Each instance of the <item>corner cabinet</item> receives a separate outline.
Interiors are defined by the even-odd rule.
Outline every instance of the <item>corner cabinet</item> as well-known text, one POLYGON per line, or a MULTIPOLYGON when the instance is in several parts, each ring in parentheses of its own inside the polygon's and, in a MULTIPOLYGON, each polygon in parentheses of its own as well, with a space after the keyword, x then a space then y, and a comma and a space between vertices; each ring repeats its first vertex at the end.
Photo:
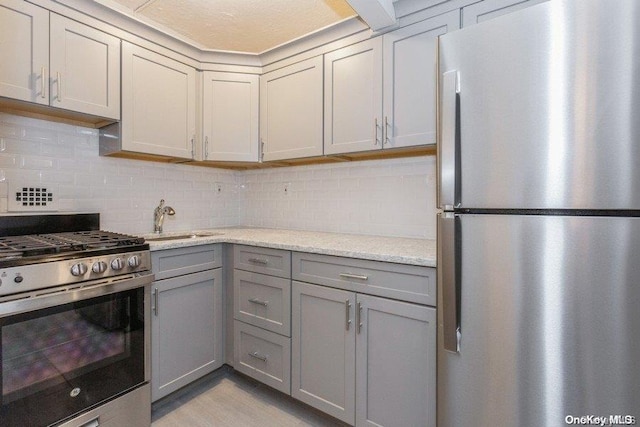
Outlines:
POLYGON ((459 12, 456 10, 388 33, 380 37, 355 44, 326 54, 325 59, 324 150, 325 154, 334 154, 432 144, 436 143, 436 53, 438 36, 459 27, 459 12))
MULTIPOLYGON (((120 132, 120 146, 113 149, 114 152, 121 151, 186 159, 195 159, 196 119, 196 70, 192 67, 130 43, 122 41, 122 120, 120 132)), ((101 154, 111 154, 107 151, 103 151, 101 146, 101 154)))
POLYGON ((151 287, 152 315, 151 323, 152 343, 151 355, 152 389, 152 402, 157 400, 222 366, 223 362, 222 341, 223 341, 221 245, 206 245, 175 249, 152 252, 152 264, 156 280, 151 287))
POLYGON ((302 61, 264 74, 260 77, 260 134, 262 149, 262 160, 266 161, 317 156, 323 155, 323 61, 321 56, 302 61))
POLYGON ((0 50, 5 61, 0 70, 0 96, 89 115, 116 120, 120 119, 120 39, 23 1, 1 0, 0 5, 0 50))
POLYGON ((259 75, 205 71, 203 75, 203 152, 202 159, 206 161, 236 161, 257 162, 259 158, 259 75))

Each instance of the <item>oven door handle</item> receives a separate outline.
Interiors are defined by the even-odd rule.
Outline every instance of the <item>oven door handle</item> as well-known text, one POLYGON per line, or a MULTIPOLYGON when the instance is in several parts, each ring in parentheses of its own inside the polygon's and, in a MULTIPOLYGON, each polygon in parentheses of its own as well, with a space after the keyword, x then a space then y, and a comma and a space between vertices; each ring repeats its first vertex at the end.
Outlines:
POLYGON ((39 290, 0 298, 0 318, 18 314, 93 298, 141 287, 150 286, 154 279, 154 275, 150 272, 140 272, 77 284, 39 290))

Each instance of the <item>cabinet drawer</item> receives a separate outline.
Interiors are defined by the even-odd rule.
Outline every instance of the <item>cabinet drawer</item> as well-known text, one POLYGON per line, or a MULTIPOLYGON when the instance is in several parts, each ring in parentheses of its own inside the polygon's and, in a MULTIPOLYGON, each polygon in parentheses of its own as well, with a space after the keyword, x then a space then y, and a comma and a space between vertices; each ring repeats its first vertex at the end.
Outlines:
POLYGON ((436 277, 434 268, 339 257, 323 255, 294 252, 292 256, 292 276, 294 280, 328 286, 368 294, 435 306, 436 302, 436 277))
POLYGON ((238 270, 234 270, 234 318, 282 335, 290 336, 290 311, 291 289, 290 279, 286 279, 238 270))
POLYGON ((155 275, 155 279, 158 280, 197 272, 220 267, 222 266, 221 245, 217 244, 215 245, 205 245, 163 250, 151 252, 152 262, 152 269, 155 275))
POLYGON ((291 278, 291 253, 285 250, 239 245, 234 245, 234 268, 264 274, 286 278, 291 278))
POLYGON ((280 391, 290 395, 290 358, 291 346, 290 339, 274 333, 234 320, 234 368, 239 371, 280 391))

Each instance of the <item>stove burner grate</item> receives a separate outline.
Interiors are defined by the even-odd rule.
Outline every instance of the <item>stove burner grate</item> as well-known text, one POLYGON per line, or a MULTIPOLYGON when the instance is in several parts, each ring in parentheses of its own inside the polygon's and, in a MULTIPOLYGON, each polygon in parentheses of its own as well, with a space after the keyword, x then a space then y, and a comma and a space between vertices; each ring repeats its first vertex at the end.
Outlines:
POLYGON ((36 255, 56 254, 63 252, 103 249, 121 246, 130 246, 144 244, 144 239, 138 237, 112 232, 98 230, 96 231, 88 231, 42 234, 19 236, 10 236, 0 237, 0 259, 9 259, 26 257, 36 255))

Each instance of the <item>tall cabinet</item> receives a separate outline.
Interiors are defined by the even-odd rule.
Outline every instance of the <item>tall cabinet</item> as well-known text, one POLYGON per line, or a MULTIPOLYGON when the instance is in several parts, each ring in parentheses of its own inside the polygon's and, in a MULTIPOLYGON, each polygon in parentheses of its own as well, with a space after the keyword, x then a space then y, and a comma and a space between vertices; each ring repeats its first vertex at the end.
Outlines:
POLYGON ((437 36, 460 27, 458 10, 407 26, 374 39, 368 40, 325 54, 324 154, 334 154, 431 144, 435 144, 436 120, 436 58, 437 36))
POLYGON ((120 40, 113 36, 26 2, 13 0, 1 0, 0 5, 0 50, 3 56, 3 65, 0 69, 0 96, 115 120, 120 119, 120 40))

